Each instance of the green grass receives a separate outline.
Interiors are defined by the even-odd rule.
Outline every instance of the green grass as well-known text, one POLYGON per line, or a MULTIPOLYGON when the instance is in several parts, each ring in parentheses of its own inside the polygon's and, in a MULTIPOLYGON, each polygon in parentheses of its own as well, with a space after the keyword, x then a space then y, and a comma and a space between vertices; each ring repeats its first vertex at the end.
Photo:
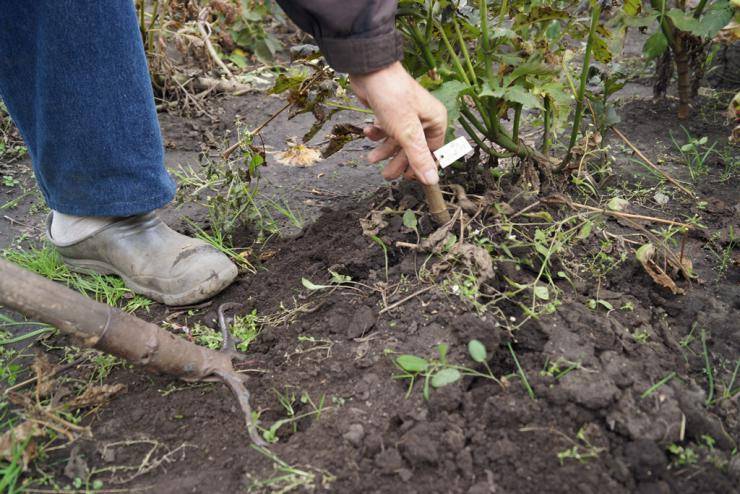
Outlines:
POLYGON ((215 230, 210 234, 191 220, 185 217, 185 221, 195 230, 195 237, 208 243, 228 257, 241 269, 252 273, 256 272, 253 265, 233 247, 229 246, 223 230, 215 230))
POLYGON ((2 251, 2 256, 11 262, 51 280, 63 283, 69 287, 86 295, 100 302, 119 307, 128 312, 148 308, 152 301, 142 296, 134 294, 131 290, 126 287, 122 279, 113 276, 94 274, 82 274, 74 272, 66 265, 62 261, 56 250, 49 243, 40 248, 32 247, 25 250, 9 249, 2 251))

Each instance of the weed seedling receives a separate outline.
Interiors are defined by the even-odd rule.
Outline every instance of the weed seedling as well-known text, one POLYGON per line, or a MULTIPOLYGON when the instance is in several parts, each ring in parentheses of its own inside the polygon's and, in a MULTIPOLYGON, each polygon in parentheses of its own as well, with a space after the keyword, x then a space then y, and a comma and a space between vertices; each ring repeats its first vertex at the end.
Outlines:
POLYGON ((699 459, 693 448, 686 448, 674 443, 668 446, 667 450, 673 457, 672 465, 680 467, 696 464, 699 459))
POLYGON ((423 379, 423 397, 428 400, 430 396, 430 388, 439 388, 456 382, 464 376, 471 376, 489 379, 501 384, 498 378, 494 376, 487 362, 487 352, 485 347, 479 340, 472 340, 468 346, 468 351, 471 358, 476 362, 485 366, 486 373, 480 372, 465 366, 455 365, 448 362, 447 357, 448 346, 444 343, 437 345, 438 358, 428 360, 414 355, 404 354, 395 358, 394 363, 403 373, 392 376, 395 379, 408 379, 408 386, 406 397, 410 396, 417 379, 423 379))
MULTIPOLYGON (((597 458, 600 453, 604 451, 604 448, 597 447, 591 444, 586 435, 585 426, 580 428, 576 436, 580 443, 575 443, 572 447, 558 453, 557 457, 561 465, 563 465, 566 459, 574 459, 581 463, 585 463, 589 459, 597 458)), ((572 441, 569 437, 568 439, 572 441)))
POLYGON ((511 344, 511 342, 507 342, 508 348, 517 368, 517 371, 521 380, 523 386, 532 400, 535 400, 536 398, 534 391, 531 387, 528 380, 523 368, 522 368, 511 344))
POLYGON ((681 127, 686 135, 686 143, 682 145, 678 144, 672 133, 669 134, 674 144, 681 154, 682 160, 689 170, 692 180, 697 180, 697 178, 708 173, 708 165, 707 160, 715 151, 716 142, 711 145, 708 149, 704 150, 703 147, 707 144, 708 140, 706 136, 696 139, 686 129, 681 127))
POLYGON ((666 384, 676 376, 676 372, 671 372, 656 383, 648 388, 648 389, 641 394, 641 398, 646 398, 652 394, 658 389, 666 384))
POLYGON ((286 410, 287 418, 276 421, 268 428, 261 428, 263 438, 269 443, 274 443, 278 441, 278 432, 281 427, 288 424, 292 425, 294 434, 297 430, 297 422, 304 418, 315 416, 317 421, 323 413, 332 407, 324 407, 325 395, 322 395, 318 403, 314 403, 306 392, 302 393, 300 398, 300 402, 311 406, 312 410, 297 415, 295 410, 296 398, 294 393, 286 394, 282 394, 276 391, 279 403, 286 410))

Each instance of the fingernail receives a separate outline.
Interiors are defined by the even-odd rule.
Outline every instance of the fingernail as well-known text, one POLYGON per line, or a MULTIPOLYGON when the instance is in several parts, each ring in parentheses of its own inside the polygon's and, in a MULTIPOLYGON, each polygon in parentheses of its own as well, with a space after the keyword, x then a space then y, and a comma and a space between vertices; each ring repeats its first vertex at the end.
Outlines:
POLYGON ((438 183, 439 179, 436 169, 427 169, 423 174, 425 180, 429 185, 433 185, 438 183))

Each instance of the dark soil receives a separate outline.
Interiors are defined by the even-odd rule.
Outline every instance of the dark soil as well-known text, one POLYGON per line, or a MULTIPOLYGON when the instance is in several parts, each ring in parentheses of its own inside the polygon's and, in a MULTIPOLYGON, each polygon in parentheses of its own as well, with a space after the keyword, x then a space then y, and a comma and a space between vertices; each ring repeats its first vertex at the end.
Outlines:
MULTIPOLYGON (((257 273, 248 274, 188 320, 212 325, 215 307, 234 300, 264 316, 296 309, 289 323, 265 327, 250 348, 248 365, 253 403, 266 426, 286 417, 276 393, 307 393, 316 404, 324 396, 325 412, 281 428, 271 452, 288 464, 316 477, 306 483, 323 492, 432 492, 491 493, 558 492, 737 493, 740 480, 738 396, 705 407, 707 384, 700 334, 704 329, 716 383, 727 382, 740 353, 740 272, 735 248, 726 271, 718 272, 718 260, 708 246, 727 247, 730 227, 739 232, 737 180, 719 181, 724 163, 717 160, 696 190, 706 204, 702 209, 672 188, 670 201, 661 207, 649 198, 639 203, 638 212, 680 219, 700 212, 703 225, 686 239, 685 255, 693 261, 699 280, 681 283, 687 294, 675 296, 655 284, 632 256, 599 284, 585 279, 563 287, 563 302, 556 313, 528 323, 512 335, 500 328, 492 314, 479 312, 467 301, 437 286, 382 314, 381 309, 427 286, 417 277, 425 256, 394 247, 394 241, 417 239, 396 218, 378 234, 388 247, 387 261, 378 244, 362 234, 359 220, 379 205, 412 207, 420 200, 409 184, 385 189, 367 199, 339 197, 315 208, 321 216, 293 238, 268 243, 257 273), (478 339, 489 349, 492 372, 506 377, 504 386, 471 377, 435 391, 425 401, 419 382, 407 397, 407 383, 392 378, 398 372, 390 351, 434 358, 438 343, 448 344, 450 361, 474 367, 466 352, 469 340, 478 339), (330 270, 349 276, 364 288, 308 291, 300 279, 327 284, 330 270), (541 371, 560 357, 583 365, 558 380, 541 371), (697 460, 682 464, 666 450, 672 443, 694 451, 697 460), (506 343, 511 343, 537 399, 529 398, 506 343), (590 310, 585 303, 596 296, 617 308, 632 305, 632 310, 590 310), (677 376, 642 399, 644 392, 672 372, 677 376), (564 454, 570 450, 590 457, 579 459, 564 454), (648 334, 645 343, 635 340, 636 333, 648 334)), ((174 451, 157 467, 120 486, 115 482, 133 472, 97 474, 107 488, 144 489, 159 493, 203 492, 232 494, 279 475, 273 461, 252 447, 233 397, 220 385, 185 385, 132 368, 118 367, 106 382, 126 384, 126 390, 88 419, 95 436, 54 452, 44 461, 45 471, 64 484, 78 471, 142 464, 153 440, 162 445, 150 460, 174 451)), ((622 107, 622 131, 655 160, 673 149, 668 133, 683 137, 672 104, 638 100, 622 107)), ((726 142, 728 130, 718 115, 722 105, 705 101, 695 118, 685 124, 691 133, 726 142)), ((644 169, 628 160, 615 137, 610 139, 617 157, 615 188, 656 182, 644 169)), ((185 123, 164 124, 172 146, 181 149, 185 123)), ((159 322, 170 313, 161 306, 142 316, 159 322)), ((669 159, 665 170, 685 179, 685 169, 669 159)), ((297 414, 308 412, 311 406, 297 402, 297 414)), ((516 309, 504 308, 509 317, 522 317, 516 309)), ((612 231, 628 228, 610 219, 612 231)), ((584 249, 598 248, 596 237, 584 249)))

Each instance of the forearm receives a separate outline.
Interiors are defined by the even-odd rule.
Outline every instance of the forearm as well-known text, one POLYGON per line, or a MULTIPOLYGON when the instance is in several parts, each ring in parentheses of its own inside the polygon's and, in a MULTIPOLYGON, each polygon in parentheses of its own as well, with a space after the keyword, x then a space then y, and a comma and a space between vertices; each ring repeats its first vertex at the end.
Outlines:
POLYGON ((402 58, 403 52, 401 36, 395 29, 396 0, 277 0, 289 17, 302 29, 312 35, 330 65, 337 71, 355 74, 364 74, 386 67, 402 58))

